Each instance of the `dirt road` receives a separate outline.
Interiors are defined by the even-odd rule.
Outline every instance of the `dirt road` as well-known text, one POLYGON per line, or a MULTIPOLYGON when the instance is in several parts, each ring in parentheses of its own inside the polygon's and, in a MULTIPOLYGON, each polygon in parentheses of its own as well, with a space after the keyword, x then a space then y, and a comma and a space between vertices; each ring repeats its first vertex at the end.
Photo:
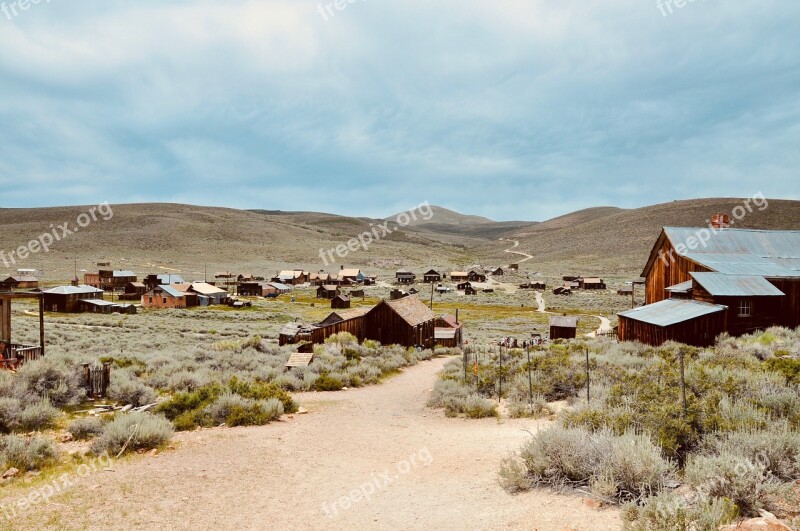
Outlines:
MULTIPOLYGON (((436 375, 447 360, 437 359, 413 367, 382 385, 343 392, 300 395, 299 400, 311 413, 263 427, 207 430, 178 434, 178 448, 155 457, 143 456, 115 463, 113 472, 99 471, 80 481, 76 486, 14 521, 14 528, 35 529, 535 529, 619 529, 619 513, 612 509, 594 510, 585 506, 581 498, 539 491, 513 496, 501 490, 496 476, 500 459, 521 446, 531 432, 548 427, 545 421, 484 419, 479 421, 445 418, 442 413, 424 407, 436 375), (347 495, 351 502, 340 502, 347 495)), ((4 492, 8 501, 25 494, 25 489, 4 492)))
POLYGON ((514 245, 510 248, 505 250, 504 252, 523 256, 524 258, 517 263, 521 263, 525 262, 534 258, 533 256, 527 253, 520 251, 513 250, 519 246, 519 241, 515 240, 506 240, 509 241, 513 241, 514 245))

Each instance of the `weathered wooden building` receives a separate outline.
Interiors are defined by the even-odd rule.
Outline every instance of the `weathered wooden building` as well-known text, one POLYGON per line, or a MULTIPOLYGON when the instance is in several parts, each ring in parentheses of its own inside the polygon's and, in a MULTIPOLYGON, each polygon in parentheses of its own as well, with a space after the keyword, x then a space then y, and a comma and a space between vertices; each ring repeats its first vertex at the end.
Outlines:
POLYGON ((572 339, 576 338, 577 326, 578 318, 573 316, 554 316, 549 318, 550 339, 572 339))
POLYGON ((85 285, 77 286, 61 286, 43 291, 43 302, 44 310, 49 312, 70 313, 79 313, 83 311, 79 301, 89 299, 103 299, 103 290, 85 285))
POLYGON ((44 356, 45 348, 44 321, 44 309, 43 294, 39 292, 0 292, 0 368, 9 368, 14 369, 27 361, 31 361, 44 356), (12 334, 12 301, 20 299, 37 299, 39 304, 39 345, 34 345, 15 343, 12 334))
POLYGON ((95 273, 86 273, 84 276, 84 284, 92 287, 106 291, 124 291, 125 286, 129 283, 138 281, 137 275, 133 271, 117 270, 106 270, 102 269, 95 273))
POLYGON ((472 270, 467 273, 467 281, 474 282, 485 283, 488 277, 483 273, 476 271, 472 270))
POLYGON ((470 280, 468 272, 462 271, 454 271, 450 273, 450 279, 454 282, 462 282, 470 280))
POLYGON ((349 309, 351 306, 351 301, 350 297, 342 294, 337 294, 331 301, 331 309, 349 309))
POLYGON ((322 285, 317 288, 316 293, 316 298, 321 299, 332 299, 339 295, 340 291, 338 286, 334 285, 322 285))
POLYGON ((432 283, 441 282, 443 277, 442 274, 435 270, 432 269, 423 274, 423 281, 426 283, 432 283))
POLYGON ((460 348, 463 343, 463 323, 459 322, 457 316, 448 315, 444 315, 436 318, 435 325, 435 342, 437 346, 456 348, 460 348))
POLYGON ((711 345, 720 332, 738 335, 763 329, 774 325, 794 328, 800 325, 800 231, 774 231, 725 228, 721 227, 691 228, 665 227, 656 241, 644 270, 646 306, 619 313, 619 340, 637 340, 655 346, 669 340, 700 346, 711 345))
POLYGON ((395 274, 396 282, 399 284, 410 284, 415 282, 416 276, 413 272, 405 270, 398 270, 395 274))
POLYGON ((602 289, 606 289, 606 285, 603 279, 595 277, 588 277, 584 278, 580 278, 578 282, 581 289, 591 290, 602 289))

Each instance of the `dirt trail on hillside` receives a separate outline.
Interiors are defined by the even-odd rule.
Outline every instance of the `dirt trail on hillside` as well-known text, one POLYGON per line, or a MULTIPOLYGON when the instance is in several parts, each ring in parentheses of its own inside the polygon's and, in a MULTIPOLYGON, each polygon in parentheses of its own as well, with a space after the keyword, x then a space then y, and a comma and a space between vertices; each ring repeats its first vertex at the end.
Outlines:
MULTIPOLYGON (((497 472, 501 458, 518 449, 535 431, 549 427, 547 421, 485 419, 481 420, 449 419, 425 407, 429 392, 446 359, 435 359, 409 369, 382 385, 342 392, 299 395, 299 402, 311 412, 265 427, 206 430, 177 435, 178 449, 153 457, 143 456, 115 464, 113 472, 95 472, 69 491, 14 523, 25 529, 431 529, 525 529, 552 530, 573 529, 619 529, 620 520, 617 509, 590 510, 579 497, 559 495, 543 490, 511 496, 498 485, 497 472), (366 493, 376 483, 380 485, 369 497, 344 508, 338 500, 355 489, 366 493)), ((25 490, 16 488, 10 499, 17 499, 25 490)))
POLYGON ((533 256, 527 253, 520 251, 513 250, 519 246, 519 241, 515 240, 506 240, 514 242, 514 245, 510 248, 505 250, 504 252, 523 256, 524 258, 517 263, 523 263, 534 258, 533 256))

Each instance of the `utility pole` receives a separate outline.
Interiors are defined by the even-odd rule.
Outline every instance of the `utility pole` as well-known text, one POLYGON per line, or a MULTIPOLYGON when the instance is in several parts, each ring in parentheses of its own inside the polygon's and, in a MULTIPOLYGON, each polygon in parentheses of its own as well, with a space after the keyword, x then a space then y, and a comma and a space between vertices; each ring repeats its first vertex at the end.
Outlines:
POLYGON ((431 282, 431 286, 430 305, 430 309, 433 310, 433 303, 434 289, 433 282, 431 282))
POLYGON ((688 415, 687 401, 686 394, 685 370, 684 357, 685 354, 682 348, 680 351, 680 362, 681 380, 682 402, 684 420, 688 415))
POLYGON ((587 401, 587 405, 590 401, 590 377, 589 356, 589 352, 588 348, 584 347, 586 359, 586 378, 587 380, 586 385, 587 401))
POLYGON ((528 344, 527 349, 527 365, 529 384, 529 400, 531 413, 533 412, 532 389, 531 361, 530 354, 530 344, 528 344))

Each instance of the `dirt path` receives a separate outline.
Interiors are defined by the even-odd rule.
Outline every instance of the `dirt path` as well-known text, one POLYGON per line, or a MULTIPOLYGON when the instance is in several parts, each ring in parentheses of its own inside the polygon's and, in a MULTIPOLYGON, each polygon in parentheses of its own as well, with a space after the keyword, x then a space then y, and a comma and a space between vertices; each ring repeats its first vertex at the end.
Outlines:
POLYGON ((506 240, 514 242, 514 245, 510 248, 505 250, 504 252, 523 256, 524 258, 517 263, 523 263, 534 258, 533 256, 527 253, 520 251, 513 250, 519 246, 519 241, 515 240, 506 240))
POLYGON ((593 315, 592 317, 599 319, 601 323, 599 328, 596 330, 587 334, 586 333, 586 337, 595 337, 599 334, 611 331, 612 327, 611 328, 611 323, 609 319, 603 316, 599 315, 593 315))
MULTIPOLYGON (((500 459, 516 449, 547 422, 530 420, 482 420, 448 419, 424 406, 436 375, 447 360, 439 359, 417 365, 382 385, 343 392, 301 395, 299 400, 311 413, 263 427, 207 430, 178 434, 179 448, 155 457, 141 457, 116 463, 113 472, 95 472, 76 486, 14 522, 22 529, 397 529, 619 529, 619 513, 612 509, 596 510, 588 508, 579 497, 536 491, 514 496, 503 491, 496 481, 500 459), (346 508, 337 500, 355 490, 367 493, 376 482, 380 488, 346 508)), ((25 494, 24 488, 5 494, 8 501, 25 494)))
POLYGON ((538 306, 537 311, 539 313, 550 313, 546 311, 546 307, 544 299, 542 293, 536 290, 535 295, 536 301, 538 306))

